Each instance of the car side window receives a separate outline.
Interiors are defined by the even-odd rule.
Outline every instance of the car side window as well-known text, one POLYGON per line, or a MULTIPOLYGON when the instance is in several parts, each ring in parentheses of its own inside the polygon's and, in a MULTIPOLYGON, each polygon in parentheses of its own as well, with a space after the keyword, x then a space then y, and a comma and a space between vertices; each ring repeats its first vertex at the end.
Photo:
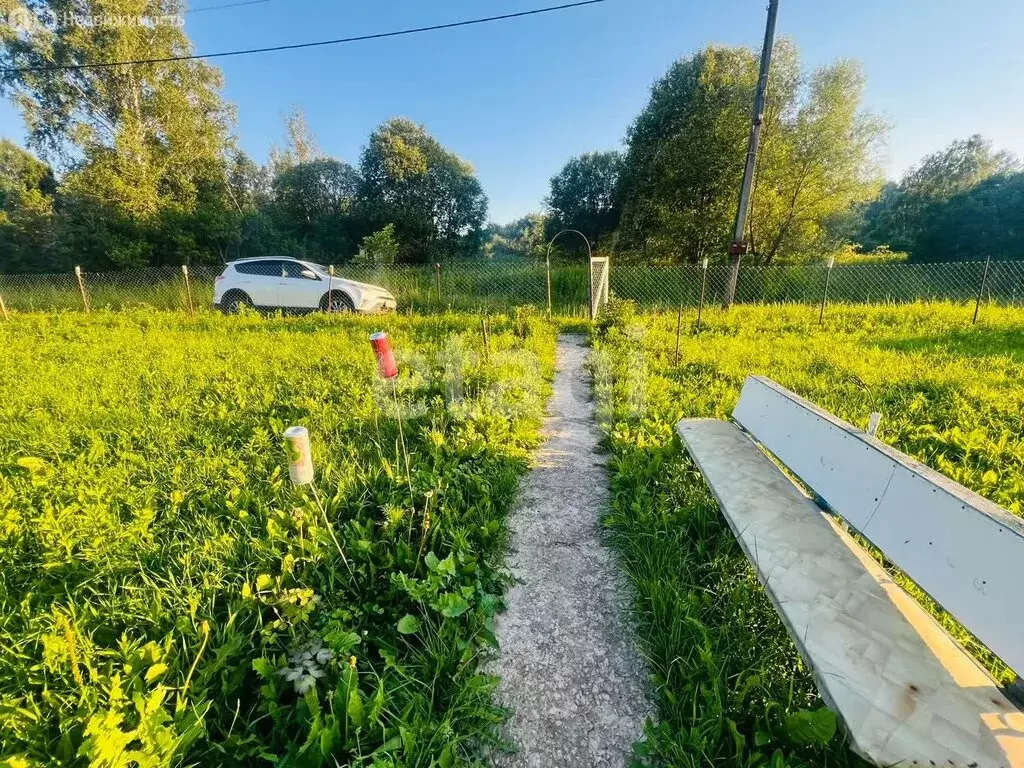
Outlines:
POLYGON ((294 279, 311 279, 313 278, 308 278, 301 273, 309 268, 297 262, 286 261, 281 263, 283 264, 283 270, 282 275, 287 278, 294 279))
POLYGON ((283 262, 275 260, 271 261, 257 261, 244 263, 235 265, 235 269, 239 274, 253 275, 267 277, 281 277, 283 262))

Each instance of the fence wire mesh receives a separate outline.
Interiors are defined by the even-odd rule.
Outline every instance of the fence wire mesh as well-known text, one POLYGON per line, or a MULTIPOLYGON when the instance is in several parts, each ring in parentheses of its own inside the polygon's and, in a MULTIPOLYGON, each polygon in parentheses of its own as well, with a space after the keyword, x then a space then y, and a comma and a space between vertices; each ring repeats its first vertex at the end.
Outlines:
MULTIPOLYGON (((188 268, 188 287, 182 268, 167 266, 107 272, 83 272, 81 286, 75 272, 54 274, 0 275, 0 295, 11 312, 79 311, 84 308, 82 285, 91 309, 121 309, 146 306, 164 310, 189 310, 189 289, 195 310, 211 309, 215 282, 222 266, 193 266, 188 268)), ((336 267, 337 278, 382 286, 396 296, 400 311, 479 310, 498 311, 521 305, 547 306, 546 265, 539 261, 467 261, 440 265, 336 267)), ((1024 261, 992 261, 986 274, 986 262, 927 264, 896 263, 834 266, 829 279, 829 303, 902 303, 920 301, 975 301, 980 294, 983 301, 1011 305, 1024 305, 1024 261)), ((698 306, 704 272, 700 265, 655 266, 611 263, 609 288, 613 296, 632 300, 646 310, 698 306)), ((819 304, 824 296, 828 267, 821 265, 742 266, 736 297, 737 304, 792 303, 819 304)), ((551 265, 552 310, 555 314, 585 316, 589 313, 591 272, 586 263, 551 265)), ((711 306, 724 302, 729 266, 717 265, 707 269, 705 304, 711 306)))

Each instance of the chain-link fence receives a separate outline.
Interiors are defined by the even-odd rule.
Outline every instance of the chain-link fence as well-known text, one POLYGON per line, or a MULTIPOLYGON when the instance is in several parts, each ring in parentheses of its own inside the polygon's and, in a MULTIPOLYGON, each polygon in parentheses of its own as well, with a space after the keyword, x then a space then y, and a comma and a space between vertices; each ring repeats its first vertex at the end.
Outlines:
MULTIPOLYGON (((1024 304, 1024 261, 994 261, 990 262, 927 264, 887 263, 828 267, 824 265, 742 266, 736 298, 736 303, 821 303, 827 285, 829 303, 899 303, 923 300, 986 301, 1016 305, 1024 304)), ((73 310, 108 308, 115 309, 146 306, 167 310, 188 310, 191 304, 197 311, 212 308, 214 283, 222 267, 155 267, 114 272, 31 275, 0 275, 0 296, 8 310, 22 312, 73 310)), ((396 296, 401 311, 480 310, 496 311, 522 305, 547 306, 547 266, 537 261, 466 261, 439 265, 359 267, 337 267, 337 277, 382 286, 396 296)), ((610 275, 611 295, 632 300, 647 310, 699 305, 703 291, 708 307, 721 303, 725 296, 729 267, 720 264, 704 269, 699 265, 658 266, 612 263, 610 275)), ((586 316, 589 310, 590 272, 586 263, 551 265, 551 306, 555 314, 586 316)))
MULTIPOLYGON (((818 303, 823 299, 827 281, 829 301, 839 303, 902 303, 918 301, 975 301, 980 294, 983 301, 1017 305, 1024 304, 1024 262, 1015 261, 976 262, 923 264, 891 263, 837 265, 832 268, 818 265, 742 266, 735 299, 737 303, 818 303)), ((700 300, 704 271, 699 265, 659 267, 640 265, 615 265, 610 276, 613 295, 631 299, 645 307, 695 306, 700 300)), ((706 302, 711 305, 725 301, 729 266, 709 266, 706 275, 706 302)))

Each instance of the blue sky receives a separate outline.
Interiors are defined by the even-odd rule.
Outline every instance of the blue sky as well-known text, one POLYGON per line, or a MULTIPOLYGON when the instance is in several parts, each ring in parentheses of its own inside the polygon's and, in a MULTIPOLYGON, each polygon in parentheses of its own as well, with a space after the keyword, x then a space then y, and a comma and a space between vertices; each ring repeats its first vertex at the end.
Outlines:
MULTIPOLYGON (((221 60, 227 99, 237 107, 240 144, 257 159, 264 159, 271 143, 282 140, 281 116, 294 105, 302 109, 325 151, 355 164, 369 131, 390 116, 404 115, 424 124, 437 138, 475 167, 491 201, 490 219, 503 222, 541 208, 549 179, 572 154, 620 147, 626 129, 646 101, 650 85, 677 59, 710 42, 760 46, 765 15, 765 0, 608 0, 606 4, 488 25, 373 42, 221 60)), ((894 121, 888 152, 888 172, 895 178, 924 154, 977 131, 1024 157, 1024 48, 1016 38, 1024 27, 1024 3, 1019 0, 858 0, 781 0, 778 32, 796 41, 809 67, 847 56, 863 61, 868 79, 867 106, 894 121)), ((551 0, 272 0, 263 4, 187 15, 187 29, 199 52, 272 45, 370 33, 529 9, 556 3, 551 0)), ((21 141, 24 132, 18 112, 6 101, 0 107, 0 133, 21 141)), ((191 8, 220 4, 228 0, 193 0, 191 8)))

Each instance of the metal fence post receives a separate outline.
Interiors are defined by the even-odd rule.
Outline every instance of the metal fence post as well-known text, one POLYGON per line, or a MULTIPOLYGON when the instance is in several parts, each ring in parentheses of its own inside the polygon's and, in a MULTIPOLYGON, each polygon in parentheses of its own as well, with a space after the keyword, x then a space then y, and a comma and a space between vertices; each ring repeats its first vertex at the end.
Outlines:
POLYGON ((828 299, 831 273, 835 263, 834 257, 829 257, 826 263, 826 274, 824 290, 819 317, 819 325, 823 324, 824 314, 828 299))
POLYGON ((981 304, 986 287, 991 261, 991 254, 986 259, 978 294, 972 324, 977 324, 979 316, 981 304))
POLYGON ((441 267, 440 263, 435 263, 434 267, 435 273, 435 281, 437 294, 439 303, 442 303, 441 284, 440 273, 441 267))
POLYGON ((193 300, 191 290, 188 266, 183 264, 182 269, 185 284, 188 306, 190 317, 194 318, 195 314, 193 300))
POLYGON ((84 310, 87 314, 91 312, 91 308, 86 289, 84 275, 80 267, 81 266, 75 266, 75 274, 77 278, 82 297, 84 310))
POLYGON ((700 297, 696 329, 699 333, 701 329, 702 321, 702 315, 705 302, 707 278, 709 265, 709 258, 704 258, 702 262, 702 279, 700 297))
POLYGON ((1 311, 5 320, 9 320, 9 317, 7 308, 2 295, 0 295, 0 313, 1 311))

